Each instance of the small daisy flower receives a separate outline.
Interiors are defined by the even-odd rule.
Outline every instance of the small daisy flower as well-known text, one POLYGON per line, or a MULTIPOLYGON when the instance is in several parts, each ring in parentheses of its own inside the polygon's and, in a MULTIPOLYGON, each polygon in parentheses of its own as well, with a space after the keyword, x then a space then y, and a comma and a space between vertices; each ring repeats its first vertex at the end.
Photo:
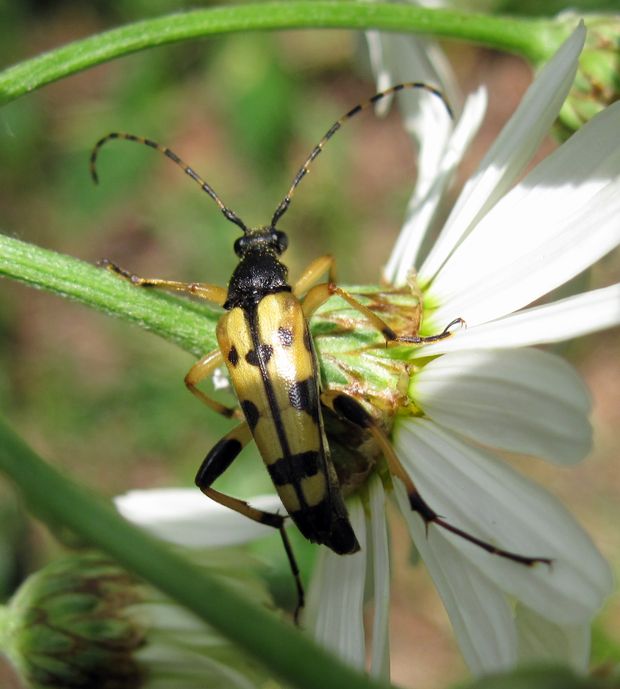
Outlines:
MULTIPOLYGON (((43 689, 51 687, 79 689, 162 689, 173 686, 177 689, 198 689, 205 687, 236 689, 252 689, 268 682, 264 669, 253 662, 214 630, 189 611, 96 552, 81 552, 63 556, 28 577, 6 606, 0 606, 0 647, 21 680, 21 686, 31 689, 43 689)), ((238 589, 267 605, 271 602, 262 586, 236 560, 233 567, 226 556, 214 555, 203 567, 233 583, 238 589)))
MULTIPOLYGON (((500 670, 531 660, 554 660, 585 671, 589 654, 589 625, 612 585, 610 569, 585 532, 556 499, 505 464, 490 448, 529 454, 563 465, 581 460, 590 449, 589 398, 583 383, 569 365, 550 353, 520 347, 569 338, 620 324, 620 284, 535 307, 527 307, 610 252, 620 241, 620 148, 616 145, 620 123, 620 103, 605 110, 515 185, 560 109, 573 80, 585 32, 581 25, 539 74, 513 116, 461 194, 433 247, 425 253, 425 240, 458 160, 481 120, 486 99, 483 90, 466 100, 455 126, 446 126, 441 145, 431 154, 412 197, 403 231, 385 268, 385 277, 393 286, 411 285, 422 300, 424 334, 438 333, 457 317, 468 325, 444 340, 407 349, 405 396, 412 402, 396 415, 391 437, 404 469, 428 504, 449 523, 500 548, 527 556, 552 559, 552 567, 539 562, 531 568, 491 553, 413 513, 403 482, 376 471, 348 501, 349 516, 362 550, 344 557, 322 547, 310 587, 304 623, 324 645, 352 664, 363 667, 368 656, 372 675, 388 675, 389 544, 385 511, 388 492, 393 492, 414 541, 446 607, 464 657, 475 675, 500 670), (366 653, 363 611, 367 581, 372 582, 374 606, 371 653, 366 653)), ((122 514, 179 543, 209 545, 213 536, 240 543, 267 530, 207 501, 198 493, 159 493, 133 493, 116 500, 122 514)), ((264 497, 259 507, 274 509, 270 498, 264 497)), ((378 358, 393 350, 379 349, 378 358)))

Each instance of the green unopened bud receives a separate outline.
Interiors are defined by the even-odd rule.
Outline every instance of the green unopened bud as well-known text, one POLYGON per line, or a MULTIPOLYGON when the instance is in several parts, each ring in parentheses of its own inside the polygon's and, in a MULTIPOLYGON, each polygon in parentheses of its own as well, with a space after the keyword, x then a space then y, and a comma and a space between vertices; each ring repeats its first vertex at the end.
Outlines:
MULTIPOLYGON (((560 114, 556 132, 561 139, 565 139, 576 130, 606 107, 620 99, 620 16, 593 16, 586 19, 587 33, 585 45, 580 58, 578 71, 572 88, 560 114)), ((574 16, 569 20, 574 23, 574 16)))
MULTIPOLYGON (((198 618, 151 587, 141 582, 99 554, 86 553, 65 557, 47 566, 27 579, 6 608, 0 610, 0 646, 16 669, 24 685, 30 689, 81 689, 156 689, 166 687, 178 689, 258 687, 267 683, 265 675, 236 648, 198 618)), ((259 585, 258 595, 265 597, 259 585)))

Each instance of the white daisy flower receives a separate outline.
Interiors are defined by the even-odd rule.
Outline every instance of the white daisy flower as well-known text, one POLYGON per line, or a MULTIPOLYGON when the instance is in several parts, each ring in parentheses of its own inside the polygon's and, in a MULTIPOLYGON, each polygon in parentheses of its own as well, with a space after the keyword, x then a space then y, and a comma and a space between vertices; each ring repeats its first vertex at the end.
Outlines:
MULTIPOLYGON (((426 332, 439 332, 456 317, 462 317, 469 326, 452 337, 411 351, 412 360, 443 354, 417 370, 410 380, 409 395, 424 413, 423 418, 398 418, 393 433, 395 449, 426 502, 450 522, 481 538, 517 553, 552 557, 554 566, 528 568, 489 553, 439 528, 428 527, 411 509, 404 486, 395 478, 394 490, 412 537, 442 597, 468 665, 476 674, 500 670, 531 659, 564 661, 583 671, 589 655, 589 623, 611 588, 610 570, 588 537, 554 498, 521 476, 477 444, 538 456, 561 464, 581 460, 590 449, 589 402, 587 391, 573 370, 559 358, 541 351, 506 349, 570 338, 620 323, 620 284, 534 308, 523 308, 587 268, 620 243, 620 149, 616 144, 620 125, 620 105, 609 108, 510 190, 556 117, 573 80, 585 32, 580 26, 535 80, 518 109, 465 188, 416 278, 424 294, 426 332)), ((346 657, 364 657, 363 650, 353 654, 334 626, 320 624, 324 614, 339 618, 342 630, 357 624, 356 606, 329 589, 337 577, 325 577, 321 568, 333 568, 336 557, 325 551, 316 580, 321 591, 312 593, 320 612, 313 613, 319 639, 346 657)), ((409 277, 432 218, 421 205, 411 204, 405 226, 384 273, 393 284, 403 284, 409 277)), ((381 673, 385 667, 385 620, 374 637, 370 671, 381 673)), ((383 572, 377 579, 375 627, 379 626, 388 578, 383 572)), ((381 519, 373 509, 365 527, 372 530, 381 519)), ((365 576, 360 562, 357 576, 365 576)))
MULTIPOLYGON (((547 352, 513 348, 564 339, 620 324, 620 284, 532 308, 526 307, 589 266, 620 243, 620 146, 620 103, 605 110, 514 186, 556 116, 573 80, 585 32, 581 25, 541 72, 459 198, 438 239, 422 263, 416 280, 424 295, 424 332, 437 333, 458 316, 468 325, 450 338, 411 349, 412 371, 408 393, 423 414, 398 418, 392 434, 396 453, 427 503, 449 523, 513 553, 552 559, 553 564, 528 567, 490 553, 434 524, 427 526, 411 508, 404 486, 397 477, 385 484, 379 475, 372 475, 362 490, 348 501, 351 521, 362 549, 354 555, 340 556, 323 547, 310 588, 305 623, 322 643, 348 661, 362 667, 369 656, 371 673, 383 676, 389 672, 387 613, 389 598, 388 539, 385 513, 386 489, 393 490, 414 541, 445 604, 466 662, 475 674, 501 670, 532 659, 556 660, 584 671, 589 656, 589 625, 612 585, 610 569, 589 538, 557 500, 479 445, 533 455, 564 465, 580 460, 590 450, 589 395, 571 366, 547 352), (362 612, 367 578, 375 591, 371 654, 366 653, 362 612)), ((133 493, 116 501, 121 513, 170 539, 196 545, 220 544, 224 520, 230 527, 231 543, 251 538, 267 529, 187 492, 167 504, 168 493, 137 494, 155 509, 150 518, 133 493), (181 515, 162 511, 169 503, 183 507, 181 515)), ((386 268, 386 276, 395 286, 410 281, 415 260, 463 146, 462 131, 473 134, 484 108, 484 95, 479 93, 463 107, 463 114, 435 156, 438 186, 423 178, 423 193, 415 192, 402 235, 386 268)))

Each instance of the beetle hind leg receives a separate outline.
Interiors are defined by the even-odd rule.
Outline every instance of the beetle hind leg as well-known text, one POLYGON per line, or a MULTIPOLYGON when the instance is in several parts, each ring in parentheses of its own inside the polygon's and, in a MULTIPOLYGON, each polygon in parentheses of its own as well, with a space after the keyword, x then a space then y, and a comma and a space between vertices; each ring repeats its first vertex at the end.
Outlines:
POLYGON ((326 391, 321 397, 321 401, 338 414, 350 422, 366 430, 374 439, 385 457, 390 474, 398 479, 405 485, 412 510, 418 513, 423 520, 427 530, 431 524, 450 532, 490 553, 529 567, 542 562, 550 566, 553 562, 550 558, 534 556, 526 556, 500 548, 469 533, 455 526, 434 511, 423 498, 409 474, 405 471, 388 438, 383 430, 366 410, 356 399, 338 391, 326 391))
POLYGON ((258 509, 253 507, 243 500, 225 494, 211 487, 213 483, 230 465, 252 438, 248 424, 244 422, 233 429, 227 434, 210 450, 197 473, 195 483, 206 496, 218 503, 258 523, 273 527, 279 531, 295 583, 297 595, 297 602, 293 620, 298 624, 300 611, 304 608, 305 596, 298 566, 289 540, 284 527, 286 516, 258 509))

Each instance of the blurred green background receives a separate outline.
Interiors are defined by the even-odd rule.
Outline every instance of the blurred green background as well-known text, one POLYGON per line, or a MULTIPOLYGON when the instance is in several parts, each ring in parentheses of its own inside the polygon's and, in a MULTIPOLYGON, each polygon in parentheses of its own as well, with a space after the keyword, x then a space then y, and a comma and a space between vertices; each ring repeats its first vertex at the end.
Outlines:
MULTIPOLYGON (((236 260, 231 247, 236 234, 211 201, 169 161, 142 146, 119 141, 104 148, 99 159, 100 186, 95 188, 88 176, 88 157, 93 143, 114 129, 147 136, 172 148, 207 179, 225 201, 249 224, 267 223, 302 161, 334 119, 374 91, 361 34, 317 31, 237 35, 152 50, 118 60, 47 87, 0 109, 0 232, 93 262, 105 256, 141 275, 226 284, 236 260)), ((190 356, 151 335, 75 304, 4 280, 0 285, 0 403, 3 412, 35 450, 82 482, 109 496, 137 487, 190 486, 200 460, 230 425, 201 406, 185 389, 182 378, 193 362, 190 356)), ((294 204, 281 225, 291 239, 286 258, 293 281, 310 259, 329 251, 337 257, 339 279, 348 283, 376 281, 395 239, 415 176, 415 154, 395 114, 382 123, 366 114, 335 138, 296 194, 294 204)), ((593 391, 596 449, 581 467, 566 470, 517 459, 519 468, 541 480, 574 511, 618 571, 620 565, 618 439, 620 420, 620 380, 618 356, 620 338, 616 331, 566 344, 562 351, 581 371, 593 391)), ((423 569, 409 567, 409 545, 401 524, 395 523, 393 537, 397 546, 392 637, 395 683, 431 689, 459 679, 465 672, 444 613, 423 569)), ((130 21, 191 6, 166 0, 114 0, 90 2, 0 2, 0 63, 6 66, 68 41, 130 21)), ((527 66, 514 58, 471 47, 449 45, 464 91, 484 81, 490 89, 490 110, 483 130, 461 170, 460 181, 466 178, 514 109, 532 76, 527 66)), ((24 575, 52 555, 56 547, 42 526, 27 520, 10 486, 0 481, 0 595, 6 598, 24 575)), ((221 488, 243 496, 269 490, 269 481, 254 450, 248 448, 222 481, 221 488)), ((617 596, 609 602, 595 629, 595 661, 620 658, 620 603, 617 596)), ((293 589, 277 537, 261 547, 275 591, 284 596, 293 589)), ((594 286, 610 284, 620 273, 618 255, 606 258, 582 282, 594 286)), ((294 543, 302 561, 310 561, 315 549, 294 543)), ((554 147, 548 140, 539 157, 554 147)))

